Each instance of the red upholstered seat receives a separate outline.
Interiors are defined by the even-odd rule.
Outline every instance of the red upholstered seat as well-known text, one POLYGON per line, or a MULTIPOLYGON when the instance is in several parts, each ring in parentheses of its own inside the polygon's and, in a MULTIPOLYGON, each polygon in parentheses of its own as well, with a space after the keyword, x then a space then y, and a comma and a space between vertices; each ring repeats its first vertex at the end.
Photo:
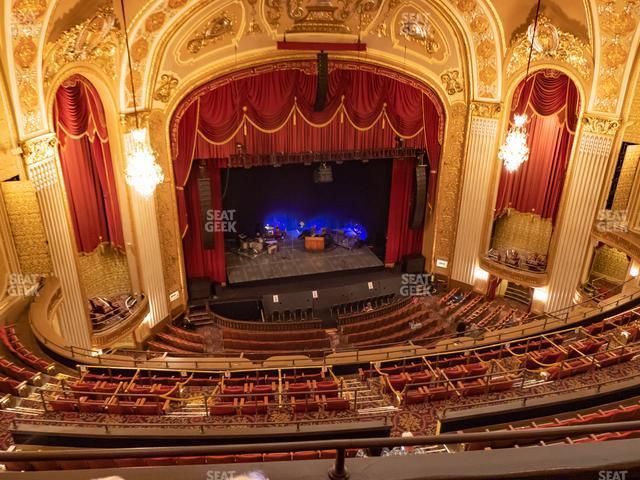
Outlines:
POLYGON ((342 411, 349 410, 350 406, 349 400, 344 398, 334 397, 327 397, 323 396, 323 403, 325 411, 342 411))
POLYGON ((263 460, 263 454, 242 454, 240 455, 236 455, 236 463, 253 463, 262 462, 263 460))
POLYGON ((202 456, 193 456, 189 457, 177 457, 176 460, 176 464, 179 465, 195 465, 202 464, 206 463, 206 457, 202 456))
POLYGON ((403 390, 408 380, 406 374, 402 373, 400 374, 394 375, 390 375, 388 378, 389 383, 390 383, 394 390, 399 391, 403 390))
POLYGON ((237 411, 237 402, 235 401, 233 402, 219 402, 214 404, 210 407, 210 411, 211 415, 235 415, 237 411))
POLYGON ((299 451, 293 453, 293 460, 311 460, 318 459, 319 457, 319 452, 317 451, 299 451))
POLYGON ((111 401, 107 403, 106 407, 106 411, 111 414, 129 415, 134 414, 136 410, 135 406, 136 402, 134 401, 121 400, 114 397, 111 401))
POLYGON ((175 458, 171 457, 151 457, 153 458, 148 458, 145 460, 145 464, 149 466, 165 466, 176 465, 176 463, 175 458))
POLYGON ((421 387, 418 391, 407 391, 405 394, 405 403, 409 405, 414 404, 424 403, 428 397, 427 393, 423 392, 421 387))
POLYGON ((244 415, 266 414, 268 409, 268 397, 265 396, 262 400, 248 400, 242 399, 240 405, 240 413, 244 415))
POLYGON ((290 452, 286 453, 281 453, 275 452, 273 453, 266 453, 263 458, 264 462, 286 461, 290 461, 292 458, 292 456, 290 452))
POLYGON ((52 410, 56 411, 69 412, 73 412, 77 411, 77 401, 73 399, 61 398, 56 398, 58 399, 49 400, 49 406, 52 410))
POLYGON ((206 463, 209 464, 224 464, 235 463, 236 458, 235 455, 215 455, 213 456, 207 456, 206 459, 206 463))
POLYGON ((337 455, 337 454, 336 450, 321 450, 320 453, 320 458, 323 459, 335 459, 337 455))

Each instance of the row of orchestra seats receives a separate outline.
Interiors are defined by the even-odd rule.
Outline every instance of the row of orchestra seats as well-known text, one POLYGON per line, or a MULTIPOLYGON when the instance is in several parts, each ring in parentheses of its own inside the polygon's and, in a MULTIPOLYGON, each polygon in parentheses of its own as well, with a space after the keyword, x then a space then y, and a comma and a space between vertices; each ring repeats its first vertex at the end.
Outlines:
POLYGON ((350 345, 359 346, 376 345, 401 341, 419 335, 423 329, 426 329, 429 324, 429 312, 421 308, 420 310, 376 328, 358 333, 349 334, 344 336, 344 341, 350 345))
POLYGON ((169 407, 169 400, 152 401, 145 398, 139 398, 136 400, 129 400, 123 399, 113 396, 103 399, 93 399, 83 396, 76 398, 59 395, 58 397, 50 399, 47 402, 49 409, 56 412, 100 413, 105 413, 123 415, 161 415, 167 412, 169 407))
MULTIPOLYGON (((280 409, 283 406, 277 402, 273 402, 269 400, 269 396, 264 396, 260 397, 236 398, 222 401, 217 399, 210 404, 208 412, 212 415, 229 416, 266 414, 271 407, 280 409)), ((299 399, 292 396, 286 403, 292 414, 311 412, 324 412, 347 411, 351 408, 350 401, 346 398, 323 395, 314 395, 299 399)))
POLYGON ((254 332, 242 330, 236 330, 223 328, 222 331, 223 340, 243 340, 261 342, 303 341, 307 340, 324 339, 328 337, 325 331, 321 329, 311 330, 289 330, 272 332, 256 331, 254 332))
POLYGON ((224 340, 224 350, 231 353, 245 353, 251 355, 256 358, 260 355, 264 356, 281 355, 288 355, 297 353, 315 356, 322 355, 331 345, 329 337, 324 338, 290 341, 286 340, 282 341, 258 341, 231 339, 224 340))
POLYGON ((41 379, 41 374, 29 368, 20 366, 4 358, 0 358, 0 372, 13 379, 20 381, 25 381, 32 384, 36 383, 41 379))
MULTIPOLYGON (((294 452, 222 455, 175 457, 129 458, 54 461, 8 462, 5 465, 8 471, 41 471, 64 470, 107 469, 159 466, 194 465, 207 464, 211 465, 253 463, 285 461, 298 461, 336 458, 336 450, 315 450, 294 452)), ((355 457, 358 449, 349 449, 345 452, 347 457, 355 457)))
POLYGON ((188 331, 173 325, 167 327, 167 331, 159 333, 151 340, 147 342, 147 348, 150 350, 184 355, 191 354, 205 353, 206 349, 204 335, 197 333, 188 331))
POLYGON ((0 338, 5 347, 22 362, 37 371, 49 373, 54 370, 54 364, 49 361, 42 359, 25 347, 17 336, 13 326, 7 326, 0 328, 0 338))
POLYGON ((351 324, 370 320, 382 317, 400 310, 413 301, 412 297, 399 297, 390 302, 385 303, 378 307, 370 310, 361 310, 354 313, 339 315, 337 319, 337 323, 339 327, 344 327, 351 324))
POLYGON ((411 302, 395 310, 389 312, 383 315, 376 316, 368 319, 350 323, 339 328, 342 335, 347 335, 365 332, 377 329, 385 326, 398 320, 404 319, 421 310, 421 304, 416 302, 411 302))

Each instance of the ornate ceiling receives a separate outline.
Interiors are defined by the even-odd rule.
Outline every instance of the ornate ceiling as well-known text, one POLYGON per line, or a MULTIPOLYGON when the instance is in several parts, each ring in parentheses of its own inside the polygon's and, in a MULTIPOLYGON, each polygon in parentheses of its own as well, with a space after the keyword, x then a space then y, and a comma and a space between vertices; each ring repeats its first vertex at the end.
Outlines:
MULTIPOLYGON (((525 70, 528 43, 526 31, 535 13, 535 0, 333 0, 155 0, 126 0, 136 93, 143 108, 169 108, 190 89, 226 71, 285 58, 306 57, 310 54, 276 49, 276 40, 331 41, 354 43, 358 40, 367 44, 366 52, 331 54, 354 57, 405 71, 429 84, 449 103, 473 100, 501 102, 525 70)), ((122 113, 131 109, 130 81, 123 45, 119 2, 90 2, 82 0, 13 0, 4 2, 3 19, 5 50, 3 63, 21 138, 49 130, 46 101, 59 77, 75 65, 103 75, 122 113)), ((589 110, 618 118, 622 111, 621 93, 626 90, 639 38, 640 0, 543 0, 542 11, 547 23, 534 58, 534 69, 555 64, 577 80, 589 110)))

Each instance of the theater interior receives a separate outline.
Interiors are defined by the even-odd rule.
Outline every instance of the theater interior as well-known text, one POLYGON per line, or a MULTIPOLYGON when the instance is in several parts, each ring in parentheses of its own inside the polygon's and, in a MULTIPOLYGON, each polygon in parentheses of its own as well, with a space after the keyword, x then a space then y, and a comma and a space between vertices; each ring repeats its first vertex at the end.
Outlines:
POLYGON ((3 0, 0 12, 0 479, 49 480, 241 480, 640 479, 640 0, 3 0))

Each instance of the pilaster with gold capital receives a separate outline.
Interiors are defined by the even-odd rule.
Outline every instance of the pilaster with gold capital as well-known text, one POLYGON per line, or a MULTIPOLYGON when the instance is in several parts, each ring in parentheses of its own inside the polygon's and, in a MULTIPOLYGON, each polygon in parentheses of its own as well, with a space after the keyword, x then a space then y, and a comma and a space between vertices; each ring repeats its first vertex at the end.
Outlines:
POLYGON ((465 159, 460 208, 457 230, 466 234, 456 236, 455 252, 451 275, 452 279, 469 285, 474 285, 475 273, 479 261, 479 257, 486 236, 485 227, 486 212, 490 209, 492 177, 495 167, 496 140, 498 136, 499 119, 501 108, 500 103, 472 102, 470 110, 471 118, 465 159))
POLYGON ((75 346, 91 349, 91 338, 92 332, 89 322, 87 309, 80 282, 76 260, 76 251, 66 210, 66 206, 57 170, 57 142, 54 134, 46 134, 26 141, 22 145, 23 156, 29 180, 34 184, 50 249, 54 275, 60 279, 64 298, 61 304, 59 318, 61 333, 75 346))
POLYGON ((614 144, 614 138, 620 125, 620 120, 585 114, 582 119, 582 123, 573 160, 564 185, 563 203, 556 226, 555 250, 553 247, 549 266, 550 276, 546 311, 558 310, 569 306, 573 303, 580 281, 585 260, 588 253, 590 234, 598 206, 600 194, 609 164, 612 160, 612 148, 614 144))

